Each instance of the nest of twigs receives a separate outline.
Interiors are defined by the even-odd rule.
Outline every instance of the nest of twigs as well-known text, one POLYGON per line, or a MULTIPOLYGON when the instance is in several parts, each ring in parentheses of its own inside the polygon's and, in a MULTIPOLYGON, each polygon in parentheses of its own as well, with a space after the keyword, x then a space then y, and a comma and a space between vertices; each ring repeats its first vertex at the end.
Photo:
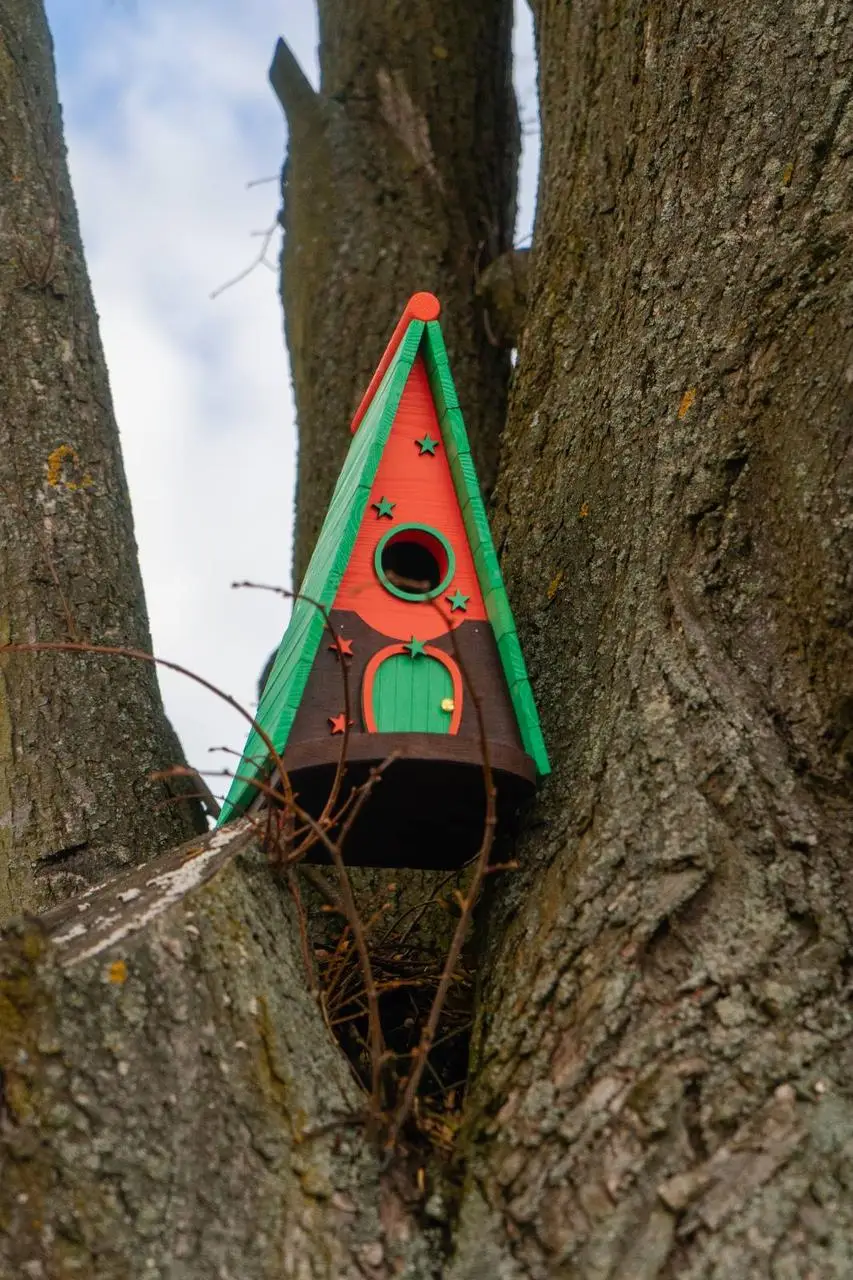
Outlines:
MULTIPOLYGON (((409 1074, 442 976, 443 955, 425 953, 421 941, 415 946, 401 939, 404 932, 391 925, 379 930, 369 949, 384 1041, 381 1075, 382 1109, 394 1110, 409 1074)), ((463 957, 455 970, 408 1123, 406 1137, 410 1143, 426 1144, 450 1155, 461 1114, 468 1065, 474 973, 463 957)), ((328 1024, 342 1047, 360 1084, 369 1091, 373 1074, 369 1034, 367 1002, 361 968, 349 925, 343 922, 336 944, 314 947, 322 1007, 328 1024)))

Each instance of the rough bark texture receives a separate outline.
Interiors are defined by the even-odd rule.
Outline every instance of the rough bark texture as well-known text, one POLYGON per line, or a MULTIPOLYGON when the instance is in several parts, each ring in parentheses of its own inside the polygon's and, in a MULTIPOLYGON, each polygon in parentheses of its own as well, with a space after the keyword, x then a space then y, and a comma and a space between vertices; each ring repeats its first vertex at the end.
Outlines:
MULTIPOLYGON (((0 607, 0 643, 75 639, 151 648, 117 432, 67 170, 48 31, 40 5, 31 0, 2 0, 0 7, 0 607)), ((41 655, 0 658, 0 918, 15 909, 39 910, 128 861, 187 838, 201 814, 188 815, 185 806, 164 805, 167 789, 148 780, 149 771, 182 762, 178 745, 163 712, 156 678, 150 667, 100 659, 41 655)))
POLYGON ((431 290, 442 299, 444 329, 481 480, 487 491, 494 481, 510 365, 507 352, 490 344, 475 289, 477 272, 510 247, 514 222, 518 124, 510 70, 512 7, 508 0, 411 0, 406 5, 380 0, 320 0, 321 91, 315 95, 284 47, 277 54, 271 77, 287 114, 289 133, 284 185, 282 291, 299 427, 299 455, 294 580, 301 581, 349 442, 350 420, 407 298, 416 290, 431 290))
POLYGON ((454 1277, 840 1277, 853 1273, 853 1009, 851 1005, 851 436, 853 425, 853 27, 846 4, 632 5, 542 2, 537 13, 544 140, 531 302, 496 497, 496 529, 557 768, 519 853, 525 871, 492 903, 481 999, 478 1061, 466 1142, 471 1153, 454 1277))
POLYGON ((398 1169, 382 1171, 376 1151, 365 1141, 362 1097, 308 990, 289 904, 240 823, 113 881, 37 923, 17 926, 8 933, 0 962, 0 1059, 4 1067, 0 1137, 0 1273, 5 1277, 96 1280, 208 1278, 370 1277, 388 1274, 431 1275, 436 1233, 412 1228, 420 1197, 398 1169))
POLYGON ((517 848, 524 870, 496 884, 480 922, 481 989, 467 1121, 456 1151, 463 1181, 457 1222, 429 1171, 424 1192, 400 1159, 382 1168, 361 1128, 322 1126, 358 1106, 358 1094, 306 990, 289 904, 239 828, 66 905, 45 924, 10 927, 0 951, 1 1246, 9 1273, 43 1277, 152 1275, 167 1280, 445 1276, 457 1280, 847 1277, 853 1269, 853 1008, 850 997, 850 668, 849 439, 853 414, 850 22, 842 4, 617 7, 543 0, 538 9, 544 135, 541 198, 531 263, 531 296, 497 495, 496 529, 556 768, 517 848))

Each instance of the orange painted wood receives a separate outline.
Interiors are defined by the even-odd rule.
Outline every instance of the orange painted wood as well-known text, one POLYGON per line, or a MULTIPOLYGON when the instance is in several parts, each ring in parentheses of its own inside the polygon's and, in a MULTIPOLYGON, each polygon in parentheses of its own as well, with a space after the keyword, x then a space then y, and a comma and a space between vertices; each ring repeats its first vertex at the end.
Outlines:
MULTIPOLYGON (((393 656, 406 654, 408 650, 405 644, 395 644, 379 650, 372 656, 365 669, 362 684, 362 713, 367 733, 376 733, 377 729, 373 699, 375 678, 378 668, 384 660, 393 656)), ((435 647, 427 645, 424 649, 424 656, 436 659, 446 668, 452 678, 454 710, 451 714, 447 734, 454 735, 458 733, 462 715, 463 685, 461 673, 455 661, 448 655, 435 647)))
POLYGON ((409 640, 413 635, 422 641, 432 639, 467 621, 487 621, 485 605, 444 445, 440 443, 435 454, 421 454, 416 441, 426 433, 441 442, 441 433, 423 359, 418 356, 407 381, 344 577, 334 602, 334 609, 352 609, 368 626, 392 638, 409 640), (441 531, 455 552, 456 570, 446 590, 432 601, 407 601, 391 595, 381 584, 374 569, 375 546, 388 531, 409 523, 424 524, 441 531), (383 496, 395 503, 392 520, 378 518, 371 503, 383 496), (451 612, 446 597, 458 590, 469 597, 465 611, 451 612))
POLYGON ((351 434, 356 432, 386 372, 396 350, 412 320, 428 321, 437 320, 440 313, 440 303, 433 294, 426 292, 419 292, 412 295, 407 304, 355 414, 351 424, 351 434))

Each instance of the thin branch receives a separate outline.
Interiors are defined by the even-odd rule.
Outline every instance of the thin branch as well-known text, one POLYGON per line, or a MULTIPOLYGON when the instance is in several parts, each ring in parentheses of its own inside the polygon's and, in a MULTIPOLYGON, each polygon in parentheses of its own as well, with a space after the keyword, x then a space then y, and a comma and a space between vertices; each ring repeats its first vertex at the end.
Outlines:
MULTIPOLYGON (((113 657, 121 657, 144 662, 171 670, 194 681, 225 702, 246 719, 258 734, 283 778, 288 796, 292 795, 287 776, 276 748, 264 729, 244 707, 233 697, 208 680, 180 664, 153 655, 132 647, 102 645, 83 642, 34 642, 30 643, 9 643, 0 645, 0 653, 9 652, 26 653, 53 652, 81 653, 113 657)), ((254 779, 252 784, 261 787, 254 779)))
MULTIPOLYGON (((208 785, 202 772, 190 766, 181 766, 175 765, 168 769, 156 771, 149 776, 153 779, 167 781, 171 778, 192 778, 197 784, 199 791, 192 796, 201 800, 211 817, 217 820, 221 811, 221 807, 208 785)), ((187 797, 177 793, 174 798, 179 800, 187 797)))
MULTIPOLYGON (((337 649, 342 675, 344 707, 344 728, 333 783, 318 821, 322 826, 327 824, 339 794, 346 768, 346 760, 350 734, 351 702, 349 680, 349 669, 326 607, 319 602, 299 592, 294 592, 274 585, 243 581, 231 583, 233 589, 253 589, 267 591, 295 601, 302 600, 316 608, 321 614, 324 620, 325 627, 337 649)), ((304 852, 317 841, 311 840, 304 852)))
POLYGON ((318 988, 317 976, 309 939, 307 917, 299 886, 297 877, 293 869, 288 869, 286 873, 288 886, 294 901, 296 909, 301 948, 308 981, 310 994, 316 995, 318 988))
MULTIPOLYGON (((352 890, 351 884, 339 845, 331 839, 323 828, 316 826, 317 835, 331 857, 338 875, 342 901, 351 930, 359 959, 368 1007, 368 1023, 370 1043, 372 1115, 377 1118, 381 1113, 381 1068, 384 1055, 384 1047, 379 1008, 378 994, 374 978, 367 941, 352 890)), ((297 807, 296 812, 303 821, 313 822, 309 815, 297 807)))
MULTIPOLYGON (((413 1054, 413 1065, 389 1128, 386 1145, 389 1152, 394 1150, 403 1127, 411 1113, 433 1043, 441 1014, 451 986, 467 932, 469 922, 483 882, 486 876, 497 823, 497 795, 490 759, 482 702, 472 682, 461 654, 455 629, 451 627, 450 634, 455 659, 460 668, 476 711, 482 757, 482 766, 486 798, 486 810, 482 840, 475 860, 473 876, 467 893, 461 900, 461 912, 444 963, 440 980, 418 1045, 413 1054)), ((446 617, 436 601, 440 617, 446 617)))
POLYGON ((326 905, 339 913, 343 910, 340 899, 335 895, 324 874, 317 868, 300 863, 299 868, 302 875, 320 896, 324 898, 326 905))
POLYGON ((265 231, 252 233, 263 237, 261 247, 255 258, 245 269, 212 291, 209 296, 210 300, 214 300, 227 290, 244 280, 261 265, 271 265, 266 262, 266 254, 272 239, 279 224, 277 218, 265 231))
POLYGON ((342 901, 359 959, 368 1007, 368 1023, 370 1043, 372 1113, 377 1118, 381 1113, 381 1071, 384 1058, 384 1046, 379 1007, 379 1001, 365 931, 357 907, 341 849, 347 835, 361 808, 379 781, 384 770, 397 757, 390 757, 380 767, 371 770, 369 778, 361 789, 358 802, 354 805, 342 830, 338 842, 333 841, 326 830, 293 801, 293 810, 300 820, 311 826, 331 857, 338 875, 342 901))

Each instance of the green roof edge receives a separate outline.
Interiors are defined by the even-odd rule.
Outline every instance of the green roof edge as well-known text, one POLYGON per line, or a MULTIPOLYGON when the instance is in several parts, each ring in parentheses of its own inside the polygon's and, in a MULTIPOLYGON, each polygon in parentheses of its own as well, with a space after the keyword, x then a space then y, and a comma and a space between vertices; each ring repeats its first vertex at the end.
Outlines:
POLYGON ((539 777, 548 776, 551 768, 522 652, 486 514, 440 326, 436 320, 426 323, 422 346, 426 368, 437 410, 444 445, 447 452, 490 623, 495 634, 500 657, 525 750, 534 762, 539 777))
MULTIPOLYGON (((425 323, 412 320, 351 443, 314 550, 255 717, 280 755, 284 751, 304 689, 325 629, 324 615, 310 600, 330 610, 349 560, 404 387, 419 351, 425 323)), ((268 751, 256 728, 252 728, 216 826, 221 826, 243 813, 258 793, 256 783, 268 770, 268 751)))

